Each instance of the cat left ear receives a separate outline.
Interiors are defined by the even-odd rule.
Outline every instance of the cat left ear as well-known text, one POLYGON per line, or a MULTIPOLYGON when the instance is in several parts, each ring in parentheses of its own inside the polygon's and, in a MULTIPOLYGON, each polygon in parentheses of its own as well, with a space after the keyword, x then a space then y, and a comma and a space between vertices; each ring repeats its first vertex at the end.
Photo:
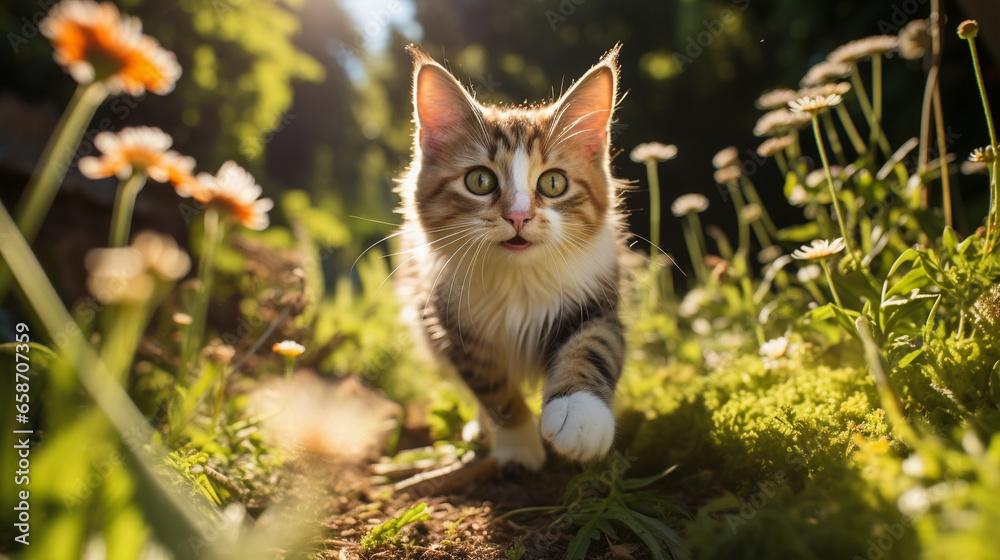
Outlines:
POLYGON ((609 52, 562 96, 555 106, 555 131, 554 138, 564 138, 575 146, 585 157, 592 157, 607 150, 611 120, 616 98, 618 75, 617 57, 621 46, 619 43, 609 52))
POLYGON ((457 80, 443 67, 428 56, 415 48, 409 48, 414 58, 414 108, 418 129, 418 140, 422 149, 432 153, 438 153, 446 147, 450 138, 466 124, 476 118, 475 102, 457 80))

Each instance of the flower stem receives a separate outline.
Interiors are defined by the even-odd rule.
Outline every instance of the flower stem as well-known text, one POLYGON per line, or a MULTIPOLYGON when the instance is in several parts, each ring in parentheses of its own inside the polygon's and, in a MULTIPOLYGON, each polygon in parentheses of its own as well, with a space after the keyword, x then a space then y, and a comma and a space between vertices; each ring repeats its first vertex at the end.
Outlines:
POLYGON ((865 143, 853 122, 849 112, 843 104, 839 104, 836 108, 839 118, 856 152, 861 156, 867 153, 867 147, 865 143))
MULTIPOLYGON (((106 91, 100 83, 80 84, 61 117, 38 162, 14 213, 16 224, 29 245, 33 242, 53 202, 86 128, 98 107, 106 97, 106 91)), ((0 262, 0 302, 4 299, 13 279, 11 271, 6 263, 0 262)))
POLYGON ((218 421, 221 415, 224 400, 227 376, 228 368, 220 364, 212 364, 209 371, 215 376, 214 399, 212 411, 212 425, 213 429, 218 428, 218 421))
MULTIPOLYGON (((996 174, 1000 171, 995 154, 992 166, 991 183, 991 199, 990 214, 988 218, 985 249, 986 255, 993 251, 993 235, 995 230, 1000 230, 1000 185, 996 174)), ((988 100, 974 38, 968 38, 968 42, 971 56, 975 70, 980 95, 983 105, 990 138, 990 145, 993 149, 994 154, 1000 151, 990 105, 988 100)))
POLYGON ((786 180, 789 170, 787 160, 784 154, 784 150, 778 150, 774 155, 775 159, 782 174, 782 178, 786 180))
POLYGON ((873 110, 876 121, 881 122, 882 114, 882 59, 881 55, 876 55, 872 57, 873 101, 873 110))
POLYGON ((657 162, 656 160, 651 159, 646 161, 647 172, 650 191, 650 238, 651 242, 654 247, 659 247, 660 225, 660 197, 658 177, 657 162))
POLYGON ((941 171, 941 175, 943 203, 943 207, 946 224, 949 228, 953 228, 952 201, 950 182, 950 174, 947 156, 946 132, 945 129, 943 112, 940 89, 936 82, 933 92, 933 102, 936 133, 941 171))
POLYGON ((920 173, 926 171, 928 163, 929 157, 928 153, 929 149, 930 123, 934 87, 938 77, 939 68, 935 65, 929 70, 922 104, 918 156, 917 172, 920 173))
POLYGON ((809 280, 803 283, 804 286, 814 298, 817 304, 824 305, 827 301, 827 299, 820 291, 813 280, 809 280))
POLYGON ((928 21, 928 29, 931 40, 931 49, 930 64, 925 85, 922 103, 917 172, 923 173, 927 168, 928 161, 931 109, 933 93, 939 78, 942 55, 940 4, 939 0, 932 0, 930 14, 928 21))
POLYGON ((660 245, 660 196, 657 164, 657 159, 647 159, 646 164, 650 193, 650 242, 652 246, 650 250, 650 279, 651 301, 659 301, 660 293, 660 281, 661 273, 657 268, 656 262, 660 245))
POLYGON ((748 201, 756 204, 760 207, 761 213, 761 219, 767 231, 771 235, 776 235, 777 229, 752 183, 748 177, 744 182, 744 191, 748 201))
POLYGON ((106 97, 106 90, 101 83, 96 82, 88 84, 80 84, 69 103, 54 132, 44 150, 15 213, 17 225, 29 243, 33 241, 55 197, 88 125, 97 109, 106 97))
POLYGON ((856 258, 853 247, 840 206, 838 195, 834 186, 834 181, 822 139, 819 129, 818 117, 812 113, 812 126, 816 143, 820 153, 832 199, 831 202, 834 206, 843 238, 848 252, 852 259, 856 258))
POLYGON ((742 250, 749 255, 750 234, 749 225, 743 216, 744 201, 739 187, 736 182, 731 181, 726 184, 730 192, 737 215, 739 236, 738 241, 737 251, 742 250))
POLYGON ((972 59, 976 74, 977 82, 983 104, 989 132, 991 145, 996 149, 998 145, 997 138, 992 113, 988 99, 982 75, 982 72, 974 39, 968 39, 972 59))
POLYGON ((131 223, 136 197, 145 184, 146 176, 144 172, 134 172, 130 178, 120 182, 116 197, 112 218, 112 226, 109 243, 110 247, 124 247, 128 242, 131 223))
POLYGON ((856 63, 852 63, 851 81, 858 98, 860 104, 868 122, 871 130, 869 142, 873 145, 877 143, 882 150, 886 157, 891 157, 891 151, 887 139, 885 138, 879 121, 875 114, 873 107, 863 83, 856 63))
POLYGON ((183 383, 187 376, 187 372, 194 366, 194 357, 202 341, 204 335, 208 301, 210 296, 215 255, 224 235, 225 229, 218 212, 215 208, 208 207, 204 215, 204 229, 201 254, 199 262, 199 285, 194 300, 191 316, 192 320, 183 343, 182 358, 178 375, 178 381, 183 383))
POLYGON ((700 232, 700 223, 695 212, 692 212, 687 215, 682 229, 696 276, 700 283, 706 283, 708 276, 705 267, 704 256, 701 249, 701 245, 697 237, 697 232, 700 232))
POLYGON ((766 226, 758 219, 750 222, 752 228, 760 243, 762 248, 770 247, 772 244, 770 237, 768 234, 766 226))
POLYGON ((993 234, 1000 229, 1000 222, 998 222, 997 217, 1000 213, 1000 176, 1000 158, 995 157, 990 168, 991 195, 992 201, 990 212, 991 212, 991 219, 987 223, 987 229, 985 249, 987 255, 993 252, 995 240, 993 238, 993 234))
POLYGON ((839 307, 843 307, 837 291, 833 282, 832 274, 830 270, 829 264, 825 258, 822 263, 822 267, 825 273, 835 304, 839 307))
POLYGON ((823 112, 822 117, 825 131, 830 141, 833 150, 839 165, 846 166, 846 159, 839 136, 835 127, 831 115, 827 112, 823 112))

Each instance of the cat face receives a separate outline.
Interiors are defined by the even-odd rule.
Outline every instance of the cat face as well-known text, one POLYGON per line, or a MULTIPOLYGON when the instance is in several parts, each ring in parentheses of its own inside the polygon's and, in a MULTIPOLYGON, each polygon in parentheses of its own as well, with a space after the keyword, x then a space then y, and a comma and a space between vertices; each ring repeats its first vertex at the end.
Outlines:
POLYGON ((416 218, 434 250, 447 255, 476 251, 491 259, 521 264, 542 259, 549 263, 557 255, 586 247, 601 230, 612 226, 617 204, 617 184, 609 172, 608 137, 617 84, 616 47, 557 101, 547 106, 509 108, 485 106, 475 101, 448 71, 422 53, 415 51, 414 98, 417 128, 414 163, 409 180, 400 188, 408 218, 416 218))

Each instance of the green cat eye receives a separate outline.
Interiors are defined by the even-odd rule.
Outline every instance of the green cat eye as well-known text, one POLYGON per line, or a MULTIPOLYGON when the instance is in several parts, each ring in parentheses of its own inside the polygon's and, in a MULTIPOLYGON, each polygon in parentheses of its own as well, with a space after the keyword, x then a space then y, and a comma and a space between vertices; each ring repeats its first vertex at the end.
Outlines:
POLYGON ((465 183, 469 191, 478 195, 485 195, 490 193, 496 189, 498 185, 497 177, 492 171, 485 167, 476 167, 467 173, 465 177, 465 183))
POLYGON ((568 185, 568 180, 563 172, 556 170, 550 170, 543 173, 539 178, 537 187, 540 193, 548 197, 552 198, 560 196, 566 189, 568 185))

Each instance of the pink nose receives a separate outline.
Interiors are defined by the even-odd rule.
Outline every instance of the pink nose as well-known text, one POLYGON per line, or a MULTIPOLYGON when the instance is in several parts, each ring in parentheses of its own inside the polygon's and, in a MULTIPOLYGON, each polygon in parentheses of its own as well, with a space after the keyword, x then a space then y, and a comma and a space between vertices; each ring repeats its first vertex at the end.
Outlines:
POLYGON ((514 228, 516 233, 519 233, 524 226, 533 216, 532 212, 523 211, 521 212, 511 212, 504 218, 511 223, 514 228))

